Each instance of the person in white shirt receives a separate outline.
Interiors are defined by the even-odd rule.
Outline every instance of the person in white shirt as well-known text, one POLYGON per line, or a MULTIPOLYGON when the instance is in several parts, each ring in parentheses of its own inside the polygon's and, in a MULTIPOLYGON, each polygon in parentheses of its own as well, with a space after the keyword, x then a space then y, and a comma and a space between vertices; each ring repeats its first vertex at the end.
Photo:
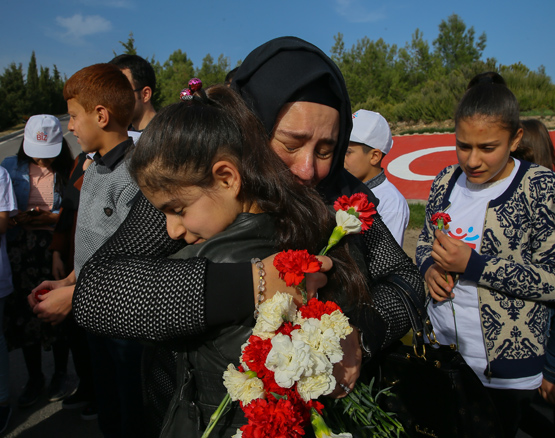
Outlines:
POLYGON ((396 187, 388 180, 381 165, 384 156, 390 151, 393 144, 391 132, 387 121, 378 113, 361 109, 353 114, 353 126, 348 149, 346 153, 344 164, 346 170, 365 183, 379 200, 377 211, 399 245, 403 246, 404 234, 408 224, 410 214, 408 205, 406 200, 396 187))

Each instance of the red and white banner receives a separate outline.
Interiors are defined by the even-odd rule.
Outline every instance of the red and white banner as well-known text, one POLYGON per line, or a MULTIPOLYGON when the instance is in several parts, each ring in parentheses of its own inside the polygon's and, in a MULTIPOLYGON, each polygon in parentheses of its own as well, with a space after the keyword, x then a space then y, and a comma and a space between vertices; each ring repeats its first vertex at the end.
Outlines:
MULTIPOLYGON (((383 164, 387 177, 398 189, 406 199, 427 200, 432 182, 437 174, 444 168, 457 162, 455 147, 455 134, 429 134, 427 135, 393 136, 394 142, 391 150, 384 159, 383 164)), ((555 144, 555 130, 549 133, 555 144)))

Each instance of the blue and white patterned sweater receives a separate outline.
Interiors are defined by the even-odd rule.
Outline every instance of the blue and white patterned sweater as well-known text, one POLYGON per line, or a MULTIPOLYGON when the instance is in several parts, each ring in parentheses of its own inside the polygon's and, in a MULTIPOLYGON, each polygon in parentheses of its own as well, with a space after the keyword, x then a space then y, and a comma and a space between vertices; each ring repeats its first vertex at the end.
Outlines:
MULTIPOLYGON (((555 173, 545 168, 522 161, 515 178, 507 190, 499 197, 489 202, 486 213, 480 252, 473 250, 465 272, 460 277, 477 283, 482 331, 489 368, 484 371, 487 376, 501 378, 516 378, 535 375, 542 371, 548 334, 549 312, 546 303, 555 300, 555 173)), ((457 164, 443 170, 433 182, 426 208, 426 223, 419 237, 416 253, 417 265, 423 275, 434 262, 431 253, 434 236, 430 218, 434 213, 446 210, 449 205, 449 198, 455 184, 462 171, 457 164)))

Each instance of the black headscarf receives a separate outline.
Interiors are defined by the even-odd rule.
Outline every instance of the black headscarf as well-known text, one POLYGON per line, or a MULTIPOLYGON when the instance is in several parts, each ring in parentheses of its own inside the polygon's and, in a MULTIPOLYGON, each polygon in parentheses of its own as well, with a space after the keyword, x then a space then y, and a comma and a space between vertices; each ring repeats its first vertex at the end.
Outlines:
MULTIPOLYGON (((348 146, 352 123, 351 107, 344 79, 338 67, 325 53, 315 46, 301 39, 294 37, 281 37, 272 40, 253 50, 242 63, 233 80, 232 87, 240 94, 262 121, 270 137, 273 132, 275 123, 281 109, 286 103, 298 99, 294 98, 300 91, 315 83, 328 87, 337 99, 333 106, 340 111, 340 124, 338 140, 332 161, 330 172, 318 185, 318 189, 327 201, 331 201, 344 194, 349 195, 355 192, 371 193, 364 184, 344 170, 344 158, 348 146)), ((377 205, 377 198, 373 202, 377 205)))

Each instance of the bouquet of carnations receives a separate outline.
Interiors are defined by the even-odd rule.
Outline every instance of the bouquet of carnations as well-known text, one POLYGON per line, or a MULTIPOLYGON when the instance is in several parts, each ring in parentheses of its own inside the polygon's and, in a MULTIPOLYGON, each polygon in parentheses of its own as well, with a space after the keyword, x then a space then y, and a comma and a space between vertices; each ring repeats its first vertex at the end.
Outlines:
POLYGON ((277 292, 273 298, 262 303, 259 308, 259 315, 251 336, 243 347, 238 370, 231 364, 224 374, 224 383, 232 400, 238 400, 249 422, 237 432, 237 437, 264 437, 268 436, 297 437, 304 435, 304 429, 312 419, 322 421, 320 417, 323 407, 316 399, 333 391, 337 385, 332 373, 334 364, 344 357, 339 341, 353 331, 347 318, 336 304, 312 299, 305 305, 297 309, 290 295, 277 292))
MULTIPOLYGON (((350 433, 334 434, 326 424, 322 415, 324 405, 316 399, 332 393, 337 384, 333 374, 333 365, 343 359, 343 352, 340 344, 353 330, 339 306, 332 302, 323 302, 313 298, 297 309, 290 295, 277 292, 272 298, 259 304, 257 321, 252 334, 242 348, 238 369, 232 363, 224 373, 224 384, 229 392, 212 417, 203 437, 208 437, 215 424, 230 401, 239 401, 248 423, 237 430, 233 438, 300 437, 305 434, 305 428, 311 423, 317 438, 332 437, 352 437, 350 433)), ((359 233, 372 226, 375 209, 364 194, 356 194, 350 197, 342 196, 334 204, 337 225, 334 229, 327 245, 319 254, 324 255, 346 235, 359 233)), ((274 265, 288 286, 294 285, 303 290, 304 277, 306 273, 317 272, 322 264, 305 250, 279 253, 274 260, 274 265)), ((351 407, 356 401, 347 401, 344 407, 351 407)), ((360 409, 373 409, 367 404, 360 409)), ((367 427, 365 422, 361 427, 367 427)))

